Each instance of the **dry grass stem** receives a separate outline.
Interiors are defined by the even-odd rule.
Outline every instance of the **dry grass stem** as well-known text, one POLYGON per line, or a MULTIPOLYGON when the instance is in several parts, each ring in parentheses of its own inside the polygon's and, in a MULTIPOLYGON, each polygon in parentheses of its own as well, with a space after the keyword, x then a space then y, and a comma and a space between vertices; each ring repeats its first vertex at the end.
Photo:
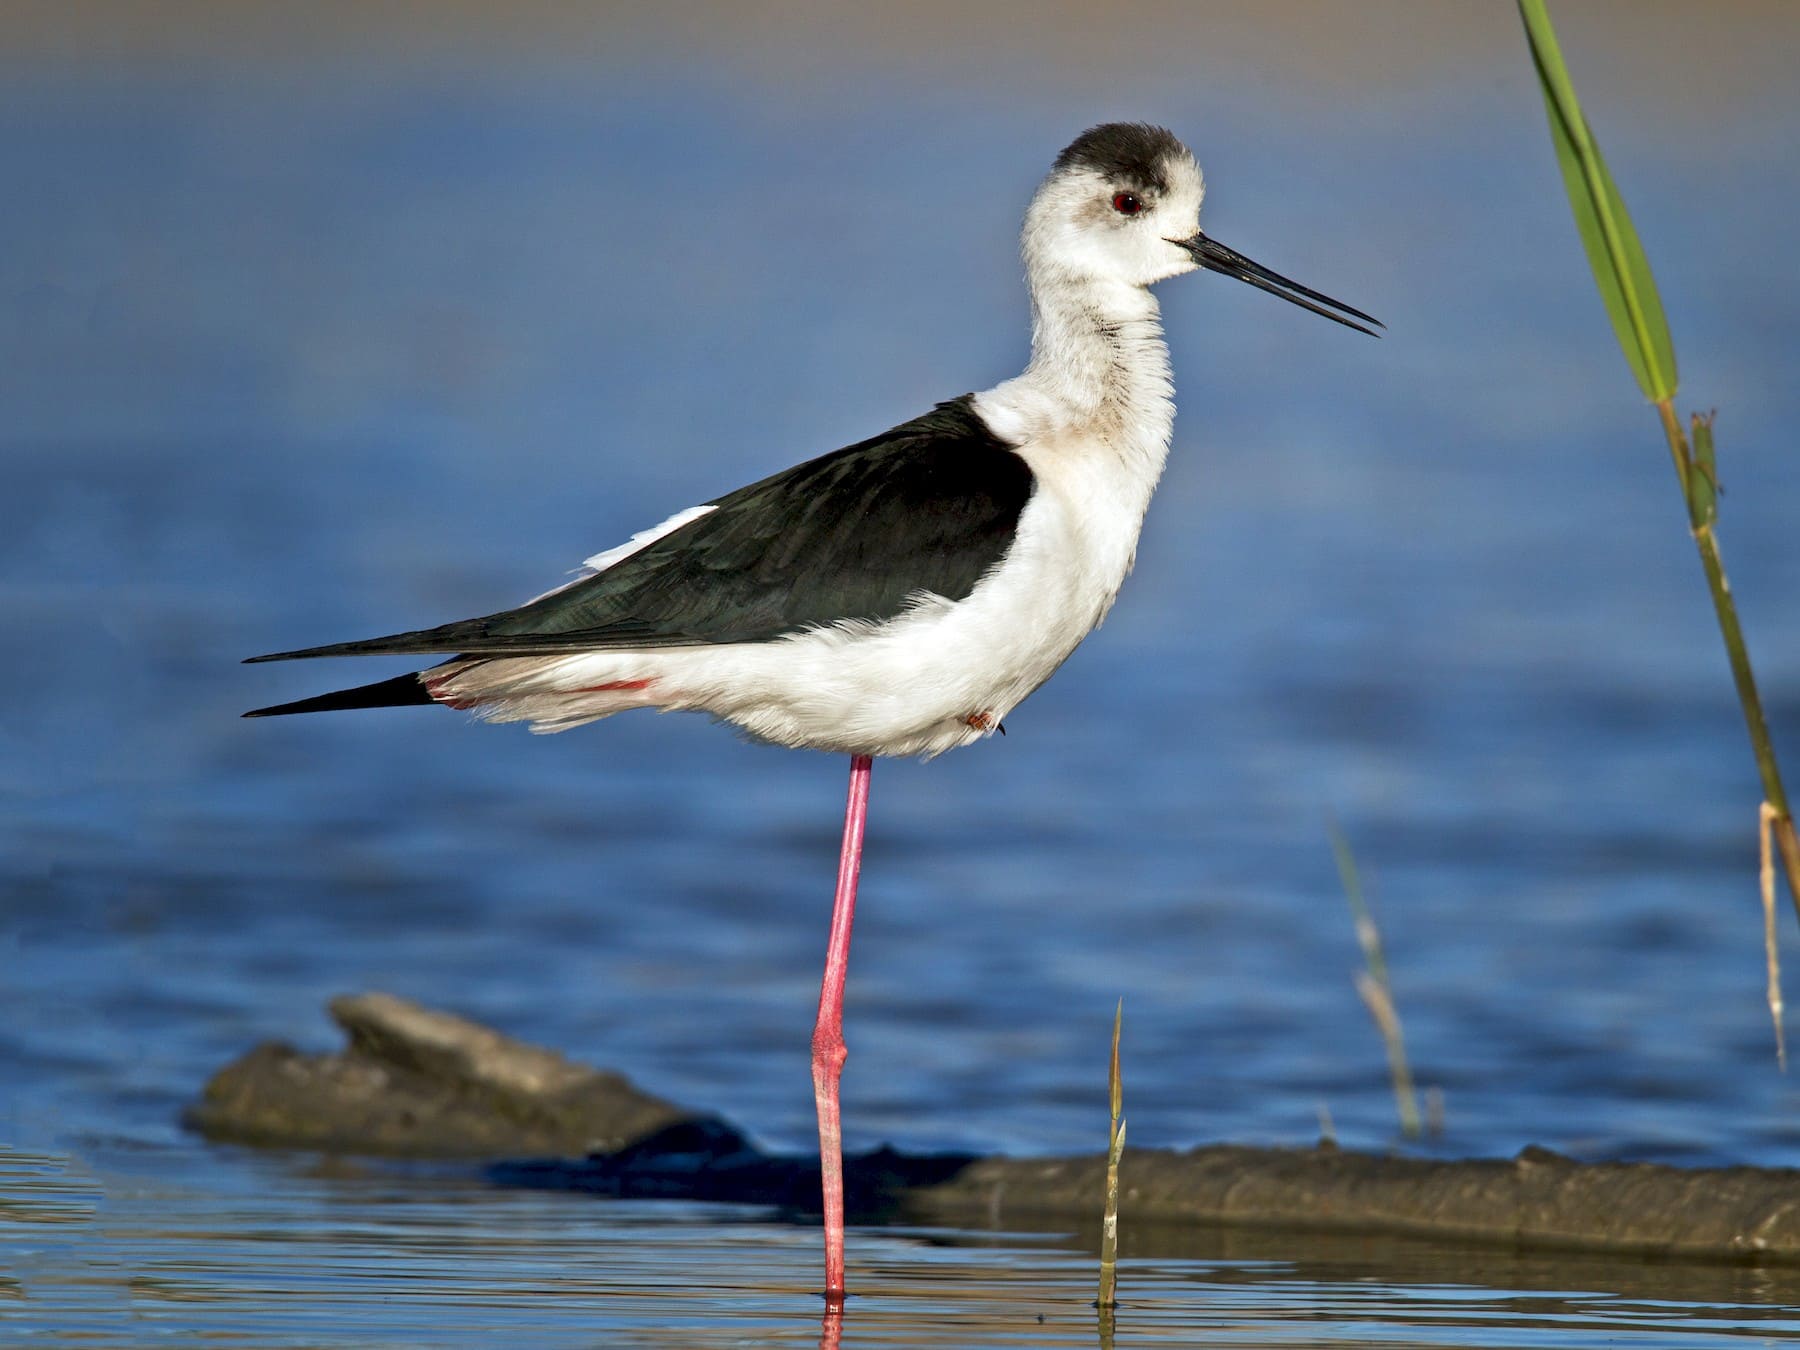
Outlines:
POLYGON ((1327 823, 1339 874, 1368 971, 1356 975, 1356 988, 1370 1010, 1383 1040, 1402 1130, 1406 1138, 1418 1138, 1421 1133, 1421 1119, 1400 1022, 1388 977, 1388 971, 1379 930, 1367 903, 1355 859, 1348 841, 1334 821, 1327 823))
POLYGON ((1122 1085, 1119 1053, 1122 1024, 1122 997, 1115 1011, 1109 1074, 1110 1127, 1105 1200, 1102 1229, 1100 1275, 1097 1302, 1104 1314, 1116 1304, 1116 1277, 1119 1168, 1126 1137, 1126 1123, 1122 1116, 1122 1085))
POLYGON ((1367 972, 1357 972, 1356 987, 1377 1025, 1385 1045, 1392 1083, 1403 1134, 1408 1138, 1418 1138, 1422 1132, 1422 1124, 1398 1015, 1388 988, 1367 972))
POLYGON ((1779 1068, 1785 1073, 1787 1068, 1784 1025, 1784 1003, 1781 989, 1776 908, 1773 836, 1780 814, 1766 801, 1761 804, 1759 816, 1760 865, 1759 875, 1764 921, 1764 936, 1767 972, 1767 999, 1773 1024, 1779 1068))

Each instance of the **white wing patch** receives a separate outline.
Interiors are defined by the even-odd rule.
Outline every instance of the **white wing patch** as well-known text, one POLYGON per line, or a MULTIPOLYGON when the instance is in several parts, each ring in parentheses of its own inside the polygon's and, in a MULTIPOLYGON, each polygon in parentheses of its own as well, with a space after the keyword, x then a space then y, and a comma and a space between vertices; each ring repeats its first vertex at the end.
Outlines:
POLYGON ((716 509, 714 503, 683 509, 660 524, 634 534, 624 543, 585 559, 584 566, 593 573, 602 572, 668 534, 716 509))
POLYGON ((527 604, 535 603, 558 593, 605 570, 686 524, 716 509, 713 503, 682 510, 658 525, 633 534, 626 542, 588 558, 570 579, 533 598, 527 604))

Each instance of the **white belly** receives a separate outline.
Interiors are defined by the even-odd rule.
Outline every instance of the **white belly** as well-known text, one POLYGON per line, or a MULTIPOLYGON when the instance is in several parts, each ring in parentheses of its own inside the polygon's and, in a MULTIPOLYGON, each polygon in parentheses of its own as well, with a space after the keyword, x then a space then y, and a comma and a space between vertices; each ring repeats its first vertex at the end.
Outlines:
POLYGON ((670 685, 686 683, 679 663, 692 665, 695 675, 721 663, 716 691, 701 706, 764 740, 841 752, 894 755, 935 754, 989 735, 1009 712, 1048 678, 1104 616, 1129 566, 1130 553, 1101 562, 1071 526, 1069 512, 1059 494, 1039 492, 1022 515, 1016 540, 1005 559, 961 602, 924 599, 909 614, 880 625, 840 628, 728 651, 671 654, 670 685))

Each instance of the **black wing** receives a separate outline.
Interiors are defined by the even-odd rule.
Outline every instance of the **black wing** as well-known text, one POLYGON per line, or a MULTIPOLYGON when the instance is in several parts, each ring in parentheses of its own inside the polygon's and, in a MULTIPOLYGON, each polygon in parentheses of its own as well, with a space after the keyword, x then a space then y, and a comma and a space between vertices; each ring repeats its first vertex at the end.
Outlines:
POLYGON ((1028 465, 980 420, 968 394, 876 437, 810 461, 716 499, 713 509, 599 573, 516 609, 425 630, 251 658, 260 661, 355 654, 424 653, 523 655, 639 647, 665 647, 764 641, 845 619, 879 621, 894 617, 921 590, 960 601, 1008 550, 1035 483, 1028 465))

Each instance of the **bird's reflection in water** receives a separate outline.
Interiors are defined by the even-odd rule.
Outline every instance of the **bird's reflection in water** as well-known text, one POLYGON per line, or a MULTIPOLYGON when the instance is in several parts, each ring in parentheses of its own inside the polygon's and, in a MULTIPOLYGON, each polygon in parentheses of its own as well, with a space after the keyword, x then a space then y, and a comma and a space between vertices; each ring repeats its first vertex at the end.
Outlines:
MULTIPOLYGON (((844 1305, 842 1301, 828 1299, 820 1324, 819 1350, 840 1350, 844 1321, 844 1305)), ((1099 1350, 1114 1350, 1116 1307, 1096 1304, 1097 1316, 1097 1335, 1099 1350)), ((1040 1324, 1044 1319, 1041 1313, 1038 1319, 1040 1324)))

